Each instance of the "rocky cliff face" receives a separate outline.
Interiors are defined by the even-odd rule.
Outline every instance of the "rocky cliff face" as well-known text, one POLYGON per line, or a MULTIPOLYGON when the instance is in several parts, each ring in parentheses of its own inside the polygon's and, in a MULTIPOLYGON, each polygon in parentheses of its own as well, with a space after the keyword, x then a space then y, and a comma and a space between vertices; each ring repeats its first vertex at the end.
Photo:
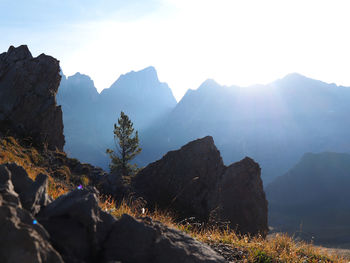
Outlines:
POLYGON ((146 199, 150 207, 157 206, 167 209, 174 209, 182 218, 195 217, 201 221, 217 220, 224 222, 229 222, 230 226, 243 234, 266 234, 268 229, 267 222, 267 203, 260 175, 260 166, 248 157, 227 167, 223 163, 221 156, 215 145, 212 137, 208 136, 204 138, 193 141, 176 151, 169 152, 160 160, 150 164, 139 173, 132 182, 136 192, 146 199))
POLYGON ((27 46, 24 45, 17 48, 11 46, 7 52, 0 54, 0 117, 1 129, 4 134, 8 132, 15 134, 23 138, 30 138, 35 143, 41 146, 45 144, 51 149, 56 149, 63 150, 64 142, 62 114, 61 108, 57 106, 55 97, 57 92, 61 77, 59 73, 59 61, 52 57, 42 54, 34 59, 27 46))

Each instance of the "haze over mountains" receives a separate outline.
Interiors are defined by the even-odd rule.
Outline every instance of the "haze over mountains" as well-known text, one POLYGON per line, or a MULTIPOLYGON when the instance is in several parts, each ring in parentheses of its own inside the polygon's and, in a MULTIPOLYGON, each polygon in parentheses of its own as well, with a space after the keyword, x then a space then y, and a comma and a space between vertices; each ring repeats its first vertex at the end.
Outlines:
POLYGON ((163 117, 171 111, 176 106, 176 101, 171 90, 166 83, 159 82, 155 69, 152 66, 138 72, 132 72, 120 76, 116 82, 108 89, 103 90, 100 95, 94 86, 94 84, 90 77, 79 73, 67 78, 63 75, 57 99, 59 105, 60 103, 64 112, 64 118, 66 142, 65 150, 73 156, 82 160, 102 167, 108 170, 109 159, 105 153, 106 149, 112 147, 113 143, 113 126, 116 122, 122 110, 132 119, 134 126, 137 130, 144 130, 152 123, 163 117))
POLYGON ((137 160, 141 166, 157 159, 170 150, 175 149, 192 140, 209 135, 213 137, 226 163, 236 161, 247 156, 254 158, 262 166, 262 176, 266 185, 278 176, 283 174, 295 164, 305 152, 319 152, 323 151, 346 152, 350 150, 350 121, 347 115, 350 109, 350 88, 338 86, 307 78, 298 74, 292 74, 266 85, 258 85, 250 87, 222 86, 211 80, 207 80, 196 90, 189 90, 177 105, 169 87, 164 83, 160 83, 154 68, 150 67, 143 70, 122 75, 111 87, 98 94, 89 76, 78 74, 68 78, 63 78, 57 98, 63 108, 66 140, 66 150, 74 157, 107 168, 109 161, 103 151, 113 143, 113 126, 122 110, 128 114, 139 131, 143 150, 137 160))

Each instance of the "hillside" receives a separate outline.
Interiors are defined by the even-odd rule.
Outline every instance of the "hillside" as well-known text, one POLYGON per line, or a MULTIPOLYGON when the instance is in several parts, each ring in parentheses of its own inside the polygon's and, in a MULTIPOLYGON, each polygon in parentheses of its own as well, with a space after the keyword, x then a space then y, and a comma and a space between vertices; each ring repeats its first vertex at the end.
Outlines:
MULTIPOLYGON (((306 243, 297 242, 285 235, 279 235, 263 239, 260 237, 250 238, 246 236, 239 236, 232 231, 224 230, 215 227, 209 228, 201 228, 196 224, 184 221, 180 223, 175 220, 169 212, 157 210, 153 212, 147 210, 143 214, 141 204, 135 203, 131 204, 125 201, 117 202, 109 198, 99 196, 100 200, 99 205, 104 211, 108 211, 117 218, 121 218, 122 215, 126 213, 137 218, 150 217, 155 221, 159 221, 168 226, 179 230, 185 232, 200 241, 206 243, 225 258, 227 262, 301 262, 311 262, 344 263, 348 261, 336 255, 337 251, 326 252, 323 248, 318 248, 306 243)), ((48 193, 54 200, 60 196, 69 194, 69 191, 74 191, 79 184, 83 184, 84 188, 91 183, 88 179, 81 174, 74 174, 74 170, 64 165, 58 165, 63 160, 67 160, 64 153, 54 152, 41 152, 32 147, 23 145, 13 138, 9 137, 0 139, 0 166, 10 162, 14 162, 24 167, 30 178, 34 181, 39 173, 49 174, 48 193), (57 156, 56 169, 51 169, 52 156, 57 156)), ((81 165, 78 161, 73 159, 69 161, 77 166, 81 165)), ((3 204, 0 197, 0 211, 3 204)))
POLYGON ((308 153, 303 156, 297 165, 296 165, 284 175, 279 177, 266 187, 266 192, 269 202, 269 219, 270 225, 274 227, 276 231, 288 232, 295 235, 305 240, 312 240, 317 244, 321 244, 330 246, 350 248, 350 230, 349 223, 350 217, 349 204, 350 196, 349 190, 350 180, 350 154, 346 154, 327 152, 316 154, 308 153))

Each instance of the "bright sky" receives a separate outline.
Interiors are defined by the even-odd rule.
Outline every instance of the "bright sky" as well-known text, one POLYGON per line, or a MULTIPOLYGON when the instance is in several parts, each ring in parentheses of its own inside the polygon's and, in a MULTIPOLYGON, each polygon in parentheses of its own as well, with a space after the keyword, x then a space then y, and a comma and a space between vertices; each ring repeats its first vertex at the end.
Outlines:
POLYGON ((196 89, 206 78, 212 78, 221 84, 230 85, 234 84, 245 86, 258 83, 268 83, 289 73, 296 72, 325 81, 350 86, 350 73, 349 69, 350 57, 350 2, 346 0, 177 0, 62 0, 58 1, 44 0, 0 0, 0 53, 7 50, 10 45, 27 44, 35 56, 43 52, 59 59, 64 73, 70 75, 79 72, 90 75, 99 91, 110 86, 119 76, 133 70, 138 70, 152 65, 157 69, 160 80, 168 83, 178 101, 189 88, 196 89))

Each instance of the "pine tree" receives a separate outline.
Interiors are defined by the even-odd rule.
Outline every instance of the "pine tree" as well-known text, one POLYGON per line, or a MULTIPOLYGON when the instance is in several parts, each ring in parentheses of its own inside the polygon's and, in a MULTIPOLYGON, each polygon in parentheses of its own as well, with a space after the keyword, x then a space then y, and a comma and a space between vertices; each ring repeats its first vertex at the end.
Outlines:
POLYGON ((134 131, 133 124, 127 115, 122 111, 118 120, 118 125, 114 123, 114 139, 115 143, 116 151, 109 149, 105 150, 109 155, 111 159, 110 169, 111 171, 121 175, 124 179, 129 177, 134 174, 137 170, 136 164, 130 164, 130 162, 136 155, 140 153, 142 149, 139 147, 139 143, 138 132, 136 131, 134 136, 134 131))

